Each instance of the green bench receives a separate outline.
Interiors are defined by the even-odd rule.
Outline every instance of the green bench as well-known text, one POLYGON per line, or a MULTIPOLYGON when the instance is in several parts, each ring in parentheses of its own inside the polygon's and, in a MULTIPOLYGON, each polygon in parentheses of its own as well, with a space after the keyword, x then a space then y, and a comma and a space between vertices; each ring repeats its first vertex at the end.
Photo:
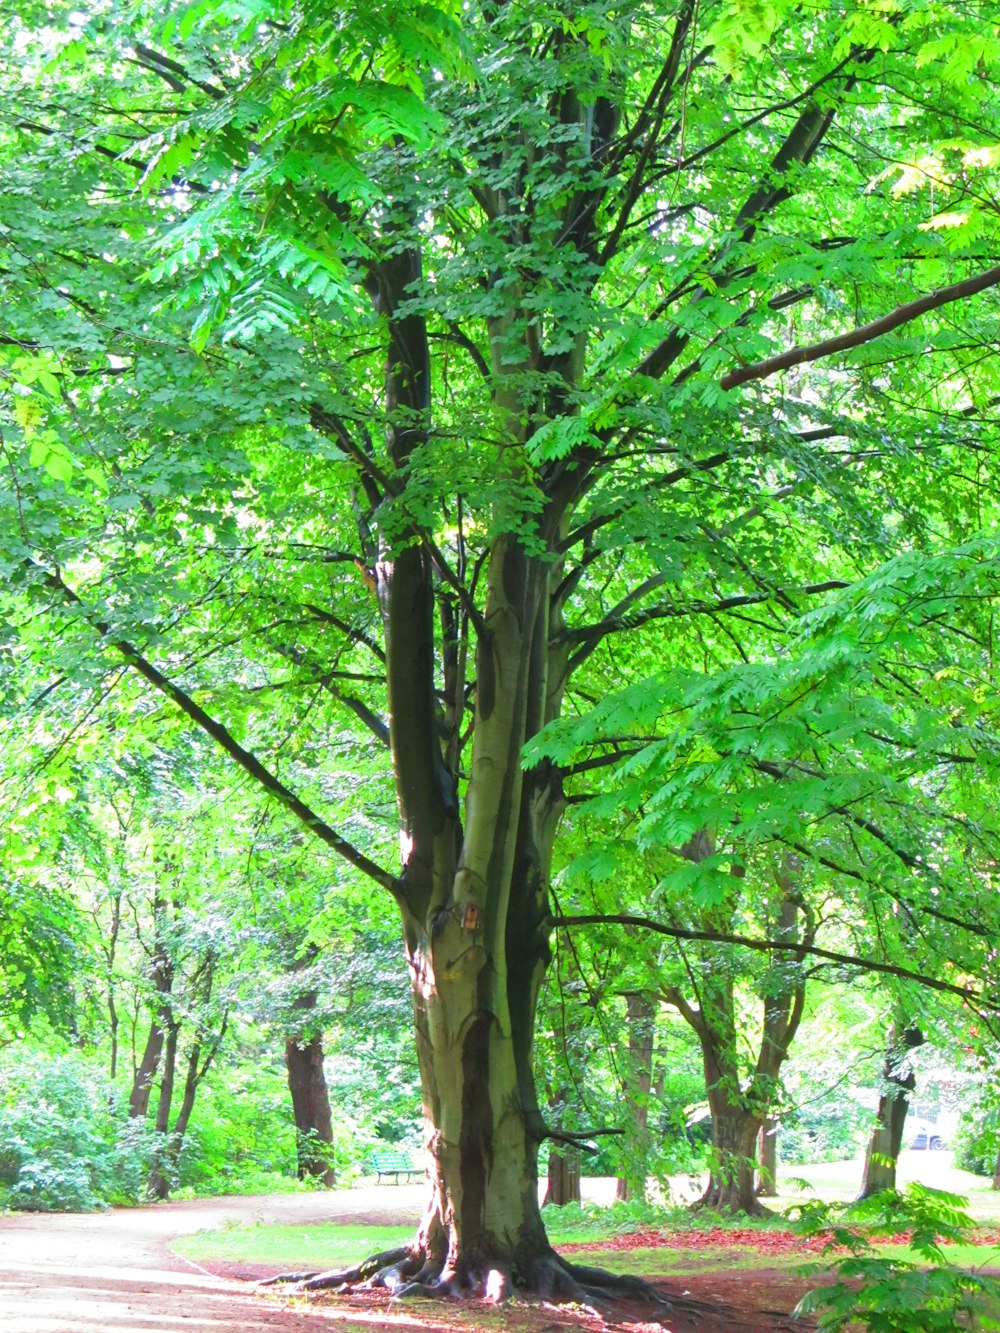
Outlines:
POLYGON ((414 1165, 408 1153, 401 1151, 387 1151, 374 1152, 372 1159, 372 1166, 376 1170, 378 1184, 384 1176, 394 1176, 397 1185, 400 1181, 400 1177, 404 1175, 408 1177, 423 1174, 423 1168, 414 1165))

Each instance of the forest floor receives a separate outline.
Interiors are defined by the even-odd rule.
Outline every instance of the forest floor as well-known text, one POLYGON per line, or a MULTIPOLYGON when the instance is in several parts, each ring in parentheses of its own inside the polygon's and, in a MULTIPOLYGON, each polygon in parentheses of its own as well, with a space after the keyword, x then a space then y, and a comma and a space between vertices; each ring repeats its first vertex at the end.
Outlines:
POLYGON ((384 1185, 326 1192, 181 1201, 96 1214, 23 1214, 0 1218, 0 1327, 7 1333, 297 1333, 511 1333, 599 1333, 612 1328, 631 1333, 807 1333, 812 1321, 790 1318, 798 1299, 816 1280, 801 1276, 792 1265, 811 1256, 753 1234, 667 1242, 651 1235, 559 1247, 582 1262, 607 1263, 610 1248, 616 1270, 634 1272, 656 1282, 669 1306, 618 1303, 602 1311, 515 1301, 500 1308, 433 1300, 401 1301, 377 1292, 348 1297, 302 1296, 286 1289, 257 1287, 254 1281, 279 1269, 226 1256, 189 1260, 170 1248, 171 1241, 203 1231, 225 1232, 270 1225, 302 1227, 304 1234, 318 1222, 374 1226, 415 1225, 423 1199, 423 1187, 384 1185))
MULTIPOLYGON (((685 1273, 663 1278, 665 1296, 673 1308, 619 1304, 602 1312, 517 1301, 498 1309, 438 1301, 400 1302, 383 1295, 308 1298, 273 1288, 258 1289, 252 1280, 276 1271, 227 1259, 197 1264, 171 1251, 169 1241, 198 1231, 270 1224, 300 1225, 337 1221, 373 1225, 409 1225, 419 1214, 422 1192, 420 1186, 381 1186, 335 1192, 184 1201, 96 1214, 22 1214, 0 1218, 0 1325, 6 1333, 175 1333, 371 1333, 382 1328, 405 1333, 599 1333, 612 1326, 624 1333, 775 1333, 805 1326, 786 1317, 807 1284, 785 1270, 770 1268, 685 1273)), ((648 1268, 649 1250, 643 1250, 641 1268, 648 1268)))

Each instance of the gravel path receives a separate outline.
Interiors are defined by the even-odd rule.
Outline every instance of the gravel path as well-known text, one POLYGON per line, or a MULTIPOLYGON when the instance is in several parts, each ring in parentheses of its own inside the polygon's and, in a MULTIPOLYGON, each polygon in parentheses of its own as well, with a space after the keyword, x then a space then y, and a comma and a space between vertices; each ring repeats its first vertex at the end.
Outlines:
POLYGON ((321 1311, 296 1309, 293 1300, 255 1294, 247 1285, 209 1274, 168 1250, 169 1239, 234 1223, 302 1223, 353 1218, 388 1208, 402 1213, 401 1221, 420 1217, 424 1187, 403 1185, 278 1196, 231 1197, 181 1202, 95 1214, 24 1214, 0 1218, 0 1328, 5 1333, 174 1333, 189 1329, 194 1333, 276 1333, 319 1333, 326 1320, 321 1311))

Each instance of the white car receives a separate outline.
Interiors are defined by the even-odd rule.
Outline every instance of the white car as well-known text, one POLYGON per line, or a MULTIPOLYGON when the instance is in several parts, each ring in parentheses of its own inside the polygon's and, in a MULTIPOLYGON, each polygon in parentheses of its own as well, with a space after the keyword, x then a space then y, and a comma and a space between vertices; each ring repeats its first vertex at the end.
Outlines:
POLYGON ((907 1133, 909 1137, 908 1146, 914 1150, 927 1150, 938 1151, 945 1148, 946 1143, 938 1126, 932 1122, 918 1118, 907 1119, 907 1133))

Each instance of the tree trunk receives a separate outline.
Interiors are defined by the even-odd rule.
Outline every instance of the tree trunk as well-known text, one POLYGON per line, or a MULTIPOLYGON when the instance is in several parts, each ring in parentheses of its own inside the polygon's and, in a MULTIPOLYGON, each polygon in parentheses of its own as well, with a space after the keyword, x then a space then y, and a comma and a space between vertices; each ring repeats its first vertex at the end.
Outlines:
POLYGON ((150 1023, 149 1032, 141 1061, 134 1073, 129 1100, 129 1114, 131 1118, 143 1118, 147 1112, 151 1089, 158 1068, 163 1046, 163 1030, 155 1018, 150 1023))
POLYGON ((1000 1149, 998 1151, 992 1179, 991 1188, 993 1190, 1000 1190, 1000 1149))
POLYGON ((882 1191, 895 1189, 898 1158, 902 1143, 905 1119, 909 1108, 909 1097, 915 1086, 915 1074, 907 1062, 908 1051, 923 1043, 924 1037, 917 1028, 911 1026, 901 1029, 895 1025, 891 1033, 883 1071, 883 1083, 874 1127, 867 1147, 861 1188, 858 1198, 862 1200, 882 1191))
MULTIPOLYGON (((780 972, 773 968, 763 987, 763 1034, 754 1067, 746 1071, 741 1067, 740 1046, 733 960, 712 947, 701 953, 700 977, 688 969, 698 1005, 691 1004, 677 987, 669 988, 662 997, 676 1007, 698 1036, 701 1047, 707 1095, 712 1118, 713 1158, 708 1186, 695 1206, 760 1215, 769 1211, 760 1203, 755 1183, 758 1139, 773 1103, 780 1071, 802 1017, 806 987, 802 973, 782 962, 780 972)), ((774 867, 774 931, 789 943, 799 943, 799 926, 804 923, 803 943, 811 943, 815 932, 815 919, 795 887, 796 860, 787 856, 774 867)), ((686 843, 680 853, 693 862, 701 861, 716 849, 714 836, 708 831, 701 831, 686 843)), ((721 931, 729 927, 736 897, 706 912, 706 924, 721 931)), ((735 857, 731 869, 734 885, 741 882, 746 870, 735 857)))
POLYGON ((490 925, 467 904, 442 915, 436 936, 411 952, 419 1055, 428 1137, 431 1197, 420 1232, 420 1246, 440 1285, 485 1289, 490 1271, 497 1272, 504 1287, 519 1276, 533 1286, 536 1266, 551 1256, 538 1205, 537 1153, 542 1127, 525 1096, 521 1070, 530 1066, 531 1031, 516 1025, 508 1001, 505 972, 490 935, 490 925))
POLYGON ((579 1149, 570 1148, 557 1150, 553 1147, 549 1151, 547 1185, 543 1205, 562 1206, 568 1204, 581 1202, 581 1165, 579 1149))
POLYGON ((758 1197, 776 1197, 778 1193, 776 1182, 777 1158, 777 1135, 778 1125, 776 1120, 769 1118, 763 1122, 758 1136, 757 1149, 758 1174, 756 1190, 758 1197))
POLYGON ((169 1174, 169 1137, 170 1115, 173 1096, 179 1023, 171 1019, 167 1027, 163 1051, 163 1064, 155 1124, 156 1136, 154 1142, 153 1162, 147 1192, 149 1198, 162 1200, 168 1197, 171 1185, 169 1174))
POLYGON ((709 1092, 709 1104, 711 1109, 713 1158, 709 1182, 698 1204, 722 1212, 742 1212, 753 1215, 765 1212, 759 1201, 755 1185, 755 1150, 762 1123, 761 1117, 738 1105, 732 1105, 724 1091, 717 1089, 709 1092))
POLYGON ((289 1038, 285 1045, 285 1062, 296 1130, 297 1172, 299 1179, 314 1178, 331 1187, 335 1184, 335 1176, 323 1145, 332 1143, 332 1116, 325 1074, 322 1038, 318 1035, 303 1043, 289 1038))
POLYGON ((623 1201, 633 1199, 645 1201, 651 1144, 648 1125, 656 1002, 651 995, 644 993, 630 993, 626 996, 628 1028, 627 1083, 624 1091, 629 1119, 629 1132, 625 1148, 625 1170, 617 1180, 616 1199, 623 1201))
POLYGON ((118 1036, 120 1023, 115 997, 115 964, 117 945, 121 923, 121 905, 122 895, 119 891, 111 897, 111 918, 109 934, 105 949, 105 955, 107 966, 107 995, 106 1002, 108 1013, 110 1053, 109 1064, 109 1077, 113 1084, 117 1077, 119 1042, 118 1036))
POLYGON ((154 900, 153 909, 156 934, 151 975, 157 995, 157 1015, 152 1019, 142 1059, 134 1072, 129 1101, 129 1114, 131 1118, 141 1118, 146 1115, 152 1087, 159 1064, 164 1042, 164 1032, 170 1025, 171 1017, 168 999, 173 987, 174 968, 159 934, 159 919, 163 904, 157 896, 154 900))
MULTIPOLYGON (((435 568, 432 553, 419 540, 383 539, 374 573, 385 633, 385 665, 402 860, 397 890, 412 988, 431 1194, 415 1243, 403 1258, 403 1274, 440 1293, 471 1291, 498 1299, 512 1283, 552 1294, 578 1294, 571 1267, 556 1256, 547 1240, 538 1202, 537 1153, 545 1132, 533 1081, 532 1047, 539 988, 550 957, 548 897, 552 844, 563 803, 559 772, 545 762, 526 772, 520 759, 524 743, 560 711, 567 648, 553 645, 551 633, 559 560, 553 557, 564 509, 555 504, 538 521, 538 551, 528 551, 512 531, 501 493, 497 505, 498 536, 489 551, 484 608, 475 628, 475 707, 463 819, 458 800, 459 761, 454 728, 463 699, 459 652, 445 659, 444 716, 440 714, 435 669, 435 568)), ((387 447, 394 464, 402 469, 427 437, 431 361, 425 321, 404 303, 420 276, 420 254, 409 249, 384 258, 373 273, 379 311, 387 317, 387 447)), ((509 323, 497 321, 489 330, 496 377, 495 410, 513 445, 522 442, 527 428, 522 384, 507 388, 512 373, 533 367, 512 365, 509 323)), ((454 618, 442 612, 446 633, 454 618)))

